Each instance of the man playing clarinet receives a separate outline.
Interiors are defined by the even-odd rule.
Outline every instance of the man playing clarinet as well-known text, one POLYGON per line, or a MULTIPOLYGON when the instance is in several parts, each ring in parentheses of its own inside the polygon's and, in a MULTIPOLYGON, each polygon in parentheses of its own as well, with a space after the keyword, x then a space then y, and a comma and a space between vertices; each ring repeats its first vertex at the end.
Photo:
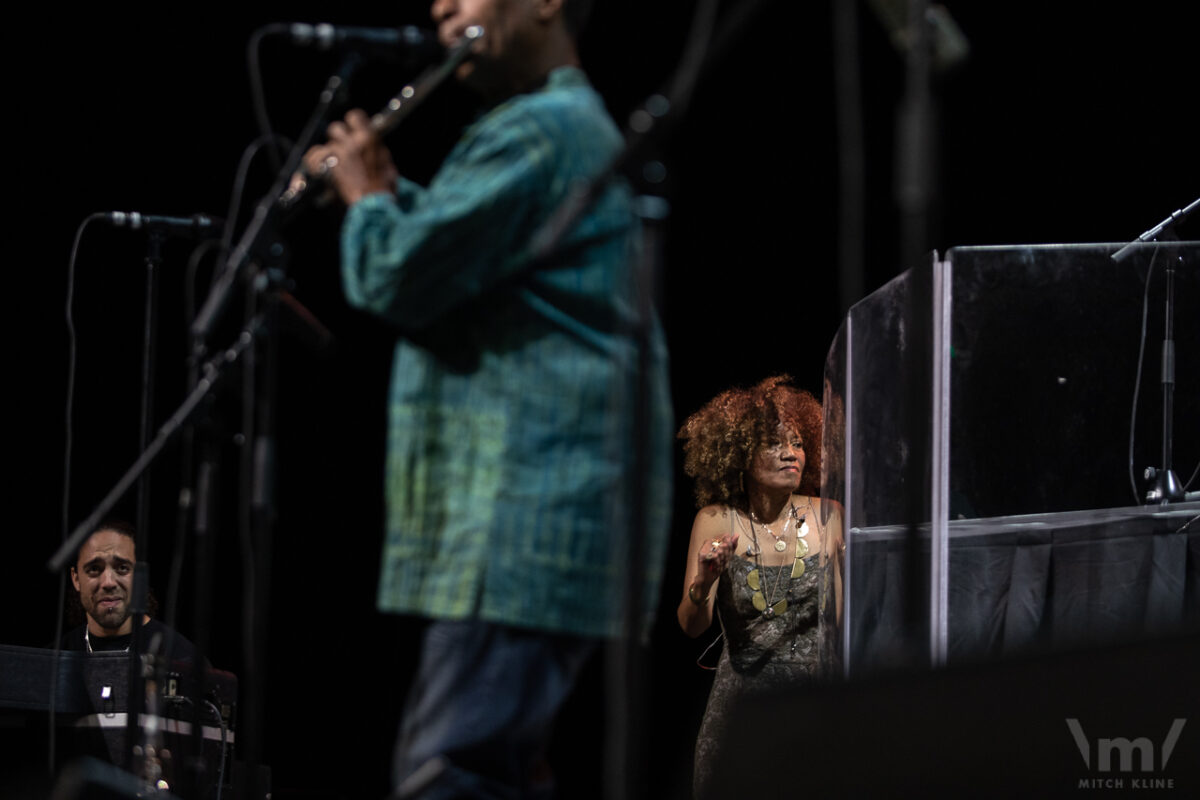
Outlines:
POLYGON ((554 789, 545 756, 552 721, 597 642, 622 633, 620 595, 627 548, 634 547, 646 623, 656 607, 671 496, 671 419, 663 339, 656 320, 650 320, 649 351, 640 359, 635 272, 638 228, 627 185, 613 181, 565 233, 549 258, 531 258, 531 238, 577 185, 601 173, 623 144, 620 134, 580 68, 575 39, 585 0, 434 0, 431 11, 442 43, 452 46, 475 24, 485 32, 454 76, 481 95, 485 110, 464 132, 427 187, 403 178, 363 111, 354 111, 328 129, 328 143, 311 149, 304 159, 310 172, 324 169, 347 208, 341 232, 341 272, 345 296, 353 306, 388 320, 396 334, 390 399, 386 486, 387 517, 378 600, 380 610, 426 617, 419 664, 401 722, 394 765, 397 797, 528 797, 548 795, 554 789), (633 435, 639 361, 648 365, 649 422, 639 442, 633 435), (628 498, 636 485, 651 499, 644 519, 634 526, 628 498), (628 533, 640 527, 646 538, 631 543, 628 533))

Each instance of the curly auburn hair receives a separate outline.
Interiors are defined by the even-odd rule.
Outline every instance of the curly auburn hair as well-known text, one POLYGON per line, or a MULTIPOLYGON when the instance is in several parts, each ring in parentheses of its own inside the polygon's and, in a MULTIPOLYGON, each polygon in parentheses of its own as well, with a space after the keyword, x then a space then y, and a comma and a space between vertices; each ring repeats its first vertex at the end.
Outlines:
POLYGON ((789 375, 778 375, 766 379, 749 389, 729 389, 716 396, 686 421, 677 436, 684 441, 684 472, 694 480, 697 505, 702 507, 715 503, 745 509, 747 500, 742 474, 748 470, 759 448, 773 436, 780 424, 799 432, 805 449, 805 463, 798 492, 814 496, 819 493, 822 410, 820 403, 809 392, 793 387, 789 375))

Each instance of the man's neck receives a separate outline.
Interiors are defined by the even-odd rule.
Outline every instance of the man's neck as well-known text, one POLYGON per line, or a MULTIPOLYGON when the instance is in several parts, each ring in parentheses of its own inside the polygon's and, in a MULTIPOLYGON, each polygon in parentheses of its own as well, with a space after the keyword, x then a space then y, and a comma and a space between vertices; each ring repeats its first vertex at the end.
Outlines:
MULTIPOLYGON (((101 638, 108 638, 128 635, 132 633, 133 627, 133 617, 131 616, 126 619, 119 628, 115 629, 107 628, 102 626, 95 620, 89 616, 86 620, 87 631, 89 636, 94 639, 101 638)), ((148 619, 144 616, 143 623, 148 619)))
POLYGON ((554 45, 547 45, 535 59, 527 63, 521 73, 510 75, 502 85, 479 87, 488 105, 495 105, 517 95, 535 91, 544 85, 549 75, 553 70, 567 66, 579 67, 581 64, 573 43, 568 39, 554 45))

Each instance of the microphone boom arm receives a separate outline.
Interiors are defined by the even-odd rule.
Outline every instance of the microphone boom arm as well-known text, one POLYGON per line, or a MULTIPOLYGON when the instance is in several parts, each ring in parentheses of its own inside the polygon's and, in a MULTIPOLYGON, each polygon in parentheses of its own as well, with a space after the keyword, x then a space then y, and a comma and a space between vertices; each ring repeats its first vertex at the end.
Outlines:
MULTIPOLYGON (((191 326, 191 335, 196 347, 205 340, 224 308, 243 267, 263 245, 265 231, 273 229, 276 218, 300 210, 304 198, 313 196, 312 185, 322 180, 322 174, 309 175, 302 167, 300 160, 302 153, 315 134, 314 126, 344 82, 340 76, 334 76, 322 94, 322 101, 272 187, 256 208, 254 216, 191 326), (293 182, 290 177, 298 171, 303 180, 293 182)), ((482 26, 471 26, 452 47, 442 63, 427 70, 390 100, 386 107, 372 118, 372 126, 381 134, 390 131, 469 56, 473 44, 484 35, 482 26)))
MULTIPOLYGON (((370 120, 371 129, 382 137, 392 130, 467 59, 475 43, 482 37, 484 32, 481 26, 475 25, 467 28, 462 37, 450 48, 442 62, 426 70, 411 83, 406 85, 377 113, 370 120)), ((296 210, 304 198, 310 195, 313 184, 324 183, 326 170, 323 166, 314 173, 301 168, 301 180, 293 182, 279 197, 279 205, 286 211, 296 210)))

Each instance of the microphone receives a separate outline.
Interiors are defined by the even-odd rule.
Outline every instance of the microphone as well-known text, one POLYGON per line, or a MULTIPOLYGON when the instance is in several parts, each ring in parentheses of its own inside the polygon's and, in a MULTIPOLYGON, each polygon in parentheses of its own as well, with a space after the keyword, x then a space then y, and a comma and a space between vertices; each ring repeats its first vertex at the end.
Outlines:
POLYGON ((152 215, 144 215, 138 212, 109 212, 103 215, 105 220, 116 227, 128 227, 134 230, 143 229, 184 236, 192 236, 197 238, 220 237, 225 223, 222 219, 203 214, 196 214, 186 218, 152 215))
POLYGON ((1200 206, 1200 198, 1198 198, 1185 208, 1177 210, 1157 225, 1141 234, 1137 239, 1127 244, 1111 256, 1112 261, 1121 262, 1129 256, 1138 244, 1158 239, 1165 231, 1188 216, 1200 206))
POLYGON ((369 51, 383 57, 415 56, 438 57, 444 52, 435 32, 411 26, 404 26, 397 28, 373 28, 336 26, 325 23, 313 25, 302 23, 291 23, 287 28, 287 35, 292 43, 301 46, 312 46, 325 52, 337 48, 369 51))

